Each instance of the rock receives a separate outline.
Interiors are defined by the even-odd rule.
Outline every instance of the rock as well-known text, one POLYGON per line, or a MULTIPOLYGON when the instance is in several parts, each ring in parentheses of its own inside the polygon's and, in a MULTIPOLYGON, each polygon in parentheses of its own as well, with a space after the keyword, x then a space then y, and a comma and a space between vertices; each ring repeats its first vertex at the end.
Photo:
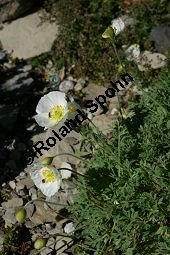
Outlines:
POLYGON ((25 0, 0 0, 0 22, 8 21, 14 19, 15 19, 24 14, 32 8, 35 1, 33 0, 32 0, 25 2, 25 0))
POLYGON ((29 195, 30 195, 32 200, 33 200, 37 199, 37 192, 35 188, 33 186, 29 191, 29 195))
POLYGON ((71 90, 73 90, 74 86, 74 85, 73 81, 69 80, 66 80, 62 81, 59 87, 59 90, 62 92, 66 93, 71 90))
POLYGON ((53 227, 52 228, 51 224, 46 224, 46 231, 51 235, 56 235, 58 233, 62 233, 63 232, 62 227, 60 223, 56 222, 55 226, 53 227))
POLYGON ((95 98, 96 97, 100 95, 104 95, 106 90, 106 88, 102 86, 97 85, 93 83, 89 83, 87 87, 86 87, 82 90, 85 95, 84 98, 84 100, 94 100, 95 98))
POLYGON ((34 214, 33 215, 30 219, 34 224, 35 225, 43 224, 47 222, 55 222, 56 220, 57 214, 54 212, 50 210, 46 210, 44 207, 42 202, 36 202, 36 209, 34 214))
POLYGON ((47 248, 43 248, 41 252, 40 250, 40 254, 43 255, 47 255, 52 253, 50 252, 54 251, 50 248, 46 247, 47 248))
POLYGON ((29 204, 25 207, 27 214, 27 218, 31 218, 33 214, 35 209, 35 205, 33 204, 29 204))
POLYGON ((8 208, 2 218, 4 219, 5 223, 5 227, 9 226, 16 223, 15 213, 15 209, 13 208, 8 208))
POLYGON ((47 242, 46 246, 52 249, 54 248, 55 244, 55 238, 51 237, 50 237, 47 242))
POLYGON ((79 78, 74 88, 75 91, 81 91, 83 88, 86 82, 84 79, 80 78, 80 80, 79 78))
POLYGON ((20 181, 20 186, 22 183, 25 187, 26 185, 26 187, 29 191, 30 188, 34 186, 34 184, 30 177, 31 176, 27 176, 27 177, 21 180, 20 181))
POLYGON ((17 192, 24 189, 24 185, 22 184, 19 183, 21 182, 17 182, 16 188, 16 192, 17 192))
POLYGON ((4 202, 1 204, 4 209, 13 208, 19 207, 23 205, 23 199, 21 198, 13 198, 11 199, 6 202, 4 202))
POLYGON ((22 177, 23 177, 27 174, 25 172, 21 172, 20 175, 22 177))
POLYGON ((11 188, 12 189, 14 190, 16 186, 15 181, 11 181, 10 180, 9 185, 11 188))
POLYGON ((154 41, 156 50, 161 53, 165 53, 166 50, 170 49, 170 26, 169 26, 166 24, 161 24, 151 30, 150 37, 149 37, 151 41, 154 41))
POLYGON ((57 236, 56 241, 55 250, 56 250, 58 255, 63 254, 61 253, 68 249, 71 244, 73 244, 73 240, 69 237, 63 237, 61 241, 60 239, 62 238, 59 236, 57 236))
POLYGON ((113 116, 108 115, 110 116, 108 116, 104 114, 101 115, 97 116, 96 115, 93 119, 93 122, 99 129, 103 134, 108 135, 106 134, 110 133, 108 125, 112 123, 113 121, 113 116))
POLYGON ((167 63, 167 58, 163 54, 157 53, 152 53, 148 51, 145 51, 142 55, 139 62, 137 64, 140 71, 145 71, 151 69, 156 69, 164 67, 167 63))
POLYGON ((51 23, 48 21, 42 21, 40 17, 38 12, 31 14, 10 23, 4 25, 4 29, 0 31, 0 36, 3 48, 8 52, 12 51, 12 56, 22 59, 26 59, 34 57, 46 52, 50 51, 53 43, 59 33, 59 27, 56 23, 51 23))
POLYGON ((60 76, 61 81, 64 79, 65 75, 65 67, 62 67, 58 72, 59 78, 60 76))

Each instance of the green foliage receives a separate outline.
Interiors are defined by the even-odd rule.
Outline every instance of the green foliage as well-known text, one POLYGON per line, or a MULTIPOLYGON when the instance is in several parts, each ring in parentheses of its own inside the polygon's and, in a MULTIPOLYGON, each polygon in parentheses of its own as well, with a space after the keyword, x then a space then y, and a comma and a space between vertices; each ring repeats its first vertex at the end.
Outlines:
POLYGON ((170 92, 169 88, 170 84, 170 75, 166 69, 162 74, 152 82, 152 87, 144 94, 139 103, 135 102, 131 102, 131 107, 135 114, 132 118, 120 121, 112 125, 111 129, 113 134, 113 138, 108 140, 101 134, 93 132, 91 128, 85 128, 83 133, 88 143, 95 147, 92 157, 86 164, 87 171, 85 178, 78 178, 75 182, 79 192, 72 205, 67 207, 75 220, 76 229, 80 229, 74 234, 77 238, 77 245, 76 254, 113 255, 165 255, 170 254, 170 175, 168 171, 170 167, 169 138, 169 130, 170 92))
POLYGON ((28 238, 30 241, 30 236, 28 230, 23 226, 13 226, 9 227, 9 225, 5 230, 5 237, 3 245, 3 251, 1 251, 0 255, 28 255, 30 251, 30 245, 28 242, 28 238))
MULTIPOLYGON (((86 75, 95 80, 102 81, 111 79, 115 76, 114 72, 118 63, 115 55, 109 42, 101 37, 106 28, 111 24, 111 20, 125 14, 125 5, 123 4, 123 0, 119 1, 109 0, 49 0, 45 2, 46 9, 54 15, 62 26, 61 33, 53 48, 53 59, 57 66, 61 67, 62 64, 68 67, 74 64, 75 66, 73 75, 80 77, 86 75)), ((161 5, 159 0, 151 0, 143 4, 137 1, 137 4, 131 4, 128 9, 130 16, 135 18, 136 22, 135 27, 130 27, 117 37, 116 43, 120 57, 123 58, 123 54, 122 45, 124 44, 129 45, 133 43, 139 43, 143 49, 149 49, 153 47, 148 40, 149 34, 153 26, 159 23, 164 22, 167 20, 166 16, 168 13, 170 6, 167 1, 161 1, 161 5)), ((131 66, 131 69, 137 69, 137 67, 131 66)))

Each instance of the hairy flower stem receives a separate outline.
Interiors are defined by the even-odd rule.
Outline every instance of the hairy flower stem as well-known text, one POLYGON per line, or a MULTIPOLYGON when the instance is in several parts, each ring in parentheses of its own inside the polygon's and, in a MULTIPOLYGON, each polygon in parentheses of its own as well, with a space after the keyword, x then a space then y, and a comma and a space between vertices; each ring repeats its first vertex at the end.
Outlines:
POLYGON ((71 169, 67 168, 59 168, 57 169, 58 171, 63 170, 67 170, 81 176, 81 177, 88 178, 86 176, 79 173, 71 169))
POLYGON ((74 157, 82 161, 86 162, 86 160, 81 157, 75 155, 70 153, 62 153, 54 155, 54 157, 61 156, 65 156, 63 155, 70 156, 74 157))

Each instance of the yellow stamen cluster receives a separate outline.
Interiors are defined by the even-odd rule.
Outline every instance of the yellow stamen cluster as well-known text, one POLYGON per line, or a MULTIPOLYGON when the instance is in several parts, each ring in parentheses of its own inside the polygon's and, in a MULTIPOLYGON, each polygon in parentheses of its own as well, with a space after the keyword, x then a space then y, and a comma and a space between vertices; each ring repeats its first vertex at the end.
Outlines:
POLYGON ((44 183, 52 182, 56 181, 57 177, 56 176, 50 169, 46 168, 45 168, 42 173, 44 181, 46 182, 44 183))
POLYGON ((62 118, 63 120, 63 118, 65 114, 65 107, 61 106, 55 106, 52 108, 51 109, 49 113, 49 117, 52 121, 59 122, 62 118))

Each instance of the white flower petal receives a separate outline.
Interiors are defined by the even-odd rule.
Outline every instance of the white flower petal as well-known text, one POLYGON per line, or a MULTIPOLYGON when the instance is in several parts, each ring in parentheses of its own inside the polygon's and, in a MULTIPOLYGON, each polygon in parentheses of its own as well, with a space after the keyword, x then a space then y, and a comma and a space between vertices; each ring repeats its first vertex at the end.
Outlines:
MULTIPOLYGON (((71 177, 72 172, 68 170, 60 170, 61 175, 62 179, 67 179, 71 177)), ((61 165, 61 168, 67 168, 71 170, 72 170, 72 169, 71 165, 65 162, 64 161, 61 165)))
POLYGON ((127 54, 127 59, 129 60, 138 61, 140 57, 140 46, 137 44, 132 44, 125 52, 126 56, 127 54))
POLYGON ((120 18, 118 18, 113 20, 112 21, 111 27, 113 28, 113 29, 115 33, 115 35, 117 35, 124 30, 125 26, 125 25, 124 21, 120 18))
POLYGON ((58 105, 65 106, 65 107, 67 106, 67 102, 65 98, 65 93, 60 92, 56 91, 52 92, 51 92, 46 95, 43 96, 38 103, 37 108, 36 106, 36 111, 38 114, 41 113, 49 113, 50 109, 55 106, 58 105))
POLYGON ((49 127, 55 126, 54 125, 55 123, 49 119, 48 114, 49 113, 39 113, 41 114, 37 114, 35 117, 35 119, 39 126, 48 128, 49 127))
POLYGON ((69 222, 71 223, 67 223, 64 228, 64 232, 68 234, 75 231, 75 229, 73 225, 73 222, 69 222))
POLYGON ((65 93, 54 91, 55 92, 51 92, 41 98, 37 105, 36 112, 38 113, 35 117, 35 119, 40 126, 45 127, 45 129, 52 127, 56 125, 60 122, 64 122, 66 119, 68 110, 67 106, 67 102, 65 98, 65 93))
POLYGON ((43 194, 48 197, 50 197, 54 195, 60 189, 61 183, 61 179, 59 175, 60 174, 56 172, 53 167, 49 166, 47 167, 40 165, 42 164, 38 164, 34 166, 34 168, 30 174, 31 178, 33 181, 36 187, 40 189, 43 194), (43 172, 46 167, 50 172, 56 176, 56 179, 54 181, 44 182, 43 183, 44 175, 43 177, 43 172))

